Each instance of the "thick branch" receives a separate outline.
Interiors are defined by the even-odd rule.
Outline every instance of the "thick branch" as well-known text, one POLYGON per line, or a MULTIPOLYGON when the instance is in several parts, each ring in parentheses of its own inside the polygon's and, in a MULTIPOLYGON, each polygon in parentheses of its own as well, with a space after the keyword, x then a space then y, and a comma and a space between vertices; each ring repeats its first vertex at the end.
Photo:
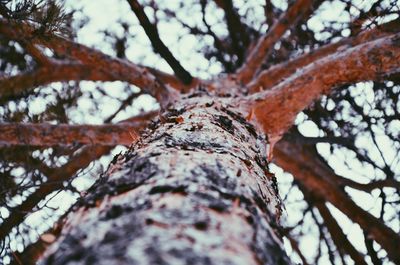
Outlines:
POLYGON ((41 65, 42 66, 47 66, 52 64, 52 59, 48 57, 33 44, 25 41, 20 41, 20 43, 27 52, 33 57, 37 64, 41 65))
POLYGON ((0 147, 5 146, 17 146, 21 145, 42 146, 71 145, 99 145, 106 146, 127 145, 131 144, 137 134, 136 130, 139 126, 140 122, 134 122, 130 123, 109 124, 99 125, 76 125, 60 124, 56 125, 48 124, 18 123, 12 123, 0 124, 0 147))
POLYGON ((300 69, 314 62, 315 61, 332 54, 338 51, 342 51, 363 43, 378 39, 384 36, 389 35, 400 28, 400 20, 394 20, 367 31, 365 31, 356 36, 343 39, 339 42, 328 44, 306 54, 300 56, 292 60, 281 63, 261 72, 256 79, 249 83, 248 88, 250 93, 255 93, 260 91, 269 89, 281 82, 295 73, 300 69))
POLYGON ((281 16, 278 21, 274 24, 268 33, 261 38, 260 38, 255 47, 251 52, 247 58, 243 66, 239 69, 238 74, 238 79, 243 83, 248 83, 262 66, 262 64, 267 58, 273 49, 274 45, 278 42, 286 31, 292 27, 293 27, 300 21, 311 14, 313 7, 313 0, 297 0, 293 5, 289 7, 287 11, 283 14, 281 16))
MULTIPOLYGON (((164 72, 161 77, 154 75, 157 73, 149 70, 145 67, 137 65, 129 61, 111 57, 97 50, 59 36, 38 34, 36 29, 31 25, 21 22, 17 23, 10 20, 0 19, 0 34, 6 36, 11 39, 26 41, 49 48, 59 55, 65 56, 79 61, 83 64, 92 68, 92 71, 97 71, 106 75, 108 79, 124 81, 142 88, 146 92, 155 97, 162 102, 169 98, 169 93, 161 80, 170 80, 174 78, 164 72)), ((174 88, 181 91, 186 91, 187 87, 180 87, 175 84, 174 88)))
POLYGON ((284 138, 275 146, 274 153, 277 164, 287 171, 293 174, 296 181, 311 191, 317 196, 331 203, 350 218, 353 222, 358 223, 365 232, 385 249, 390 259, 396 263, 400 263, 400 254, 398 250, 400 243, 400 236, 391 229, 383 224, 381 221, 354 203, 349 197, 338 185, 335 181, 335 173, 326 165, 317 159, 314 153, 310 148, 299 145, 284 138))
POLYGON ((135 14, 149 39, 155 51, 160 54, 162 58, 164 58, 173 70, 176 75, 182 82, 186 84, 190 84, 193 79, 189 72, 185 69, 183 67, 160 38, 157 28, 157 26, 151 23, 144 11, 144 8, 140 5, 138 1, 134 0, 127 0, 132 10, 135 14))
MULTIPOLYGON (((73 177, 79 170, 88 166, 93 161, 98 159, 112 150, 113 147, 109 146, 84 146, 78 154, 71 158, 68 163, 61 167, 53 170, 51 174, 47 176, 48 179, 46 183, 42 185, 30 195, 29 195, 23 203, 11 209, 10 210, 12 214, 0 224, 0 242, 10 233, 12 229, 20 224, 29 213, 31 213, 38 203, 44 199, 51 193, 64 187, 64 181, 66 181, 73 177)), ((154 112, 151 112, 126 120, 132 122, 137 123, 137 130, 143 129, 147 124, 149 119, 154 116, 154 112)))
POLYGON ((75 63, 65 64, 60 64, 58 63, 27 72, 6 78, 0 78, 0 96, 4 98, 12 98, 24 95, 38 86, 45 85, 53 82, 70 81, 72 80, 77 81, 85 80, 98 81, 113 81, 118 80, 108 73, 100 71, 84 65, 75 63))
POLYGON ((379 80, 396 73, 400 72, 400 34, 393 34, 374 41, 368 42, 343 51, 339 51, 329 56, 323 58, 307 66, 283 82, 271 89, 266 91, 260 92, 248 97, 252 105, 252 111, 255 115, 257 119, 271 139, 279 139, 282 134, 292 125, 297 114, 308 106, 322 95, 330 92, 334 89, 348 83, 353 83, 370 80, 379 80))

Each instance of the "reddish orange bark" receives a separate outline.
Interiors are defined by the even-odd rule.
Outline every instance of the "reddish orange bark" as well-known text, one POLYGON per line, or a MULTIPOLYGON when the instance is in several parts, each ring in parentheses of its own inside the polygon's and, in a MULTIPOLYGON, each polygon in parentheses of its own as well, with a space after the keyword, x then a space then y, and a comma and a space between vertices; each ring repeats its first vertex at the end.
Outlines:
POLYGON ((278 21, 274 24, 267 34, 263 36, 258 40, 256 45, 251 51, 245 62, 239 71, 238 69, 237 78, 242 83, 246 84, 252 80, 252 79, 257 73, 261 68, 262 64, 267 58, 274 46, 281 38, 286 31, 291 27, 298 23, 300 20, 305 18, 311 14, 313 7, 313 2, 318 2, 311 0, 298 0, 291 6, 290 6, 286 12, 282 14, 278 21))
POLYGON ((128 145, 137 140, 138 134, 137 130, 141 122, 123 122, 125 123, 98 125, 77 125, 59 124, 55 125, 47 124, 18 123, 0 124, 0 146, 14 146, 18 145, 43 146, 72 145, 96 145, 105 146, 128 145))
POLYGON ((393 34, 373 41, 361 44, 343 51, 339 51, 312 63, 301 69, 272 89, 254 94, 247 98, 247 104, 250 106, 248 111, 253 111, 258 122, 271 139, 278 140, 292 125, 297 114, 323 95, 328 93, 344 84, 353 83, 370 80, 378 80, 399 72, 400 64, 400 47, 399 42, 400 34, 393 34))

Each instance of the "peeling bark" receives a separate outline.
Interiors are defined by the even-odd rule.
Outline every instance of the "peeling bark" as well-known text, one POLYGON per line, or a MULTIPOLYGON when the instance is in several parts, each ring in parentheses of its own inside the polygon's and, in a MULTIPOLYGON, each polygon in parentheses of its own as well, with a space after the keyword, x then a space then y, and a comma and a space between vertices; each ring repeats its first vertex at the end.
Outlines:
POLYGON ((76 204, 67 219, 60 237, 48 250, 40 264, 266 264, 291 264, 284 252, 276 229, 281 210, 275 178, 268 171, 265 137, 243 118, 241 113, 222 98, 213 98, 205 94, 195 97, 189 96, 162 114, 143 138, 124 154, 116 157, 108 169, 88 192, 86 196, 76 204))

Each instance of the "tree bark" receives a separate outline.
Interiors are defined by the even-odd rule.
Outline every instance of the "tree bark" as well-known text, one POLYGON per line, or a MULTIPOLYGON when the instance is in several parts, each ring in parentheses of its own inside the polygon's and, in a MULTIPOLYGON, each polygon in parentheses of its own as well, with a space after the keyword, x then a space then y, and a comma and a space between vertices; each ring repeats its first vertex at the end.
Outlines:
POLYGON ((250 264, 291 264, 282 247, 277 223, 282 209, 275 177, 269 173, 266 157, 267 147, 265 136, 257 131, 231 103, 233 98, 217 98, 202 92, 186 97, 163 113, 139 141, 124 154, 116 157, 107 170, 87 193, 72 209, 65 222, 60 237, 49 247, 40 264, 250 264))

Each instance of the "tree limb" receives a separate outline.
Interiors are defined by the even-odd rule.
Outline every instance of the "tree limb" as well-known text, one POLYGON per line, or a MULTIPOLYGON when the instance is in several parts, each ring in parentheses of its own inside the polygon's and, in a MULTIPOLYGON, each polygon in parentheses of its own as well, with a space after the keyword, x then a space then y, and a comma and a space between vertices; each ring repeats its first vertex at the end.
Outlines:
POLYGON ((246 50, 250 43, 250 39, 248 34, 246 31, 246 27, 241 23, 240 16, 235 9, 233 5, 232 0, 215 0, 215 2, 220 8, 224 10, 227 27, 232 43, 232 46, 235 52, 238 57, 238 64, 241 65, 244 59, 244 54, 246 50))
POLYGON ((375 189, 380 189, 386 187, 388 187, 396 189, 400 191, 400 182, 399 182, 394 179, 387 179, 374 181, 367 183, 361 183, 354 181, 353 180, 341 177, 338 176, 337 181, 340 185, 344 187, 345 186, 360 190, 366 192, 370 192, 375 189))
POLYGON ((300 69, 322 58, 338 51, 342 51, 360 44, 381 38, 389 35, 395 31, 400 29, 400 21, 399 19, 380 25, 373 29, 365 31, 356 36, 345 38, 335 43, 328 44, 308 53, 291 60, 275 65, 268 69, 263 71, 251 82, 247 86, 250 93, 255 93, 260 91, 269 89, 281 82, 295 73, 300 69))
MULTIPOLYGON (((0 242, 4 240, 6 236, 10 233, 12 229, 22 223, 25 218, 34 208, 41 201, 52 192, 62 189, 65 181, 66 181, 73 177, 79 170, 88 166, 93 161, 98 159, 112 150, 113 146, 100 146, 86 146, 82 148, 78 154, 71 158, 69 162, 58 168, 53 170, 51 174, 47 176, 48 179, 46 183, 42 184, 38 189, 31 194, 19 205, 10 209, 11 215, 0 224, 0 242)), ((146 125, 149 119, 155 115, 153 111, 127 120, 137 123, 137 130, 143 129, 146 125)))
POLYGON ((254 94, 248 97, 247 102, 252 105, 252 111, 264 130, 270 137, 270 139, 279 139, 287 130, 292 124, 297 114, 319 98, 322 94, 326 94, 338 87, 345 84, 371 80, 379 80, 395 73, 400 72, 400 33, 394 34, 350 48, 344 51, 339 51, 312 63, 302 69, 272 89, 254 94))
POLYGON ((131 123, 126 122, 126 123, 95 125, 79 125, 59 124, 55 125, 42 123, 41 124, 29 123, 10 123, 0 124, 0 147, 5 146, 35 146, 80 145, 98 145, 105 146, 128 145, 135 141, 134 137, 137 133, 135 132, 141 122, 131 123))
MULTIPOLYGON (((108 79, 124 81, 137 86, 156 98, 162 103, 167 101, 170 97, 170 93, 158 76, 155 75, 156 72, 152 71, 145 67, 137 65, 129 61, 115 58, 105 54, 100 51, 72 41, 60 36, 52 35, 43 35, 38 34, 37 29, 27 23, 17 22, 0 18, 0 34, 12 39, 19 41, 26 41, 52 49, 55 53, 78 61, 93 69, 90 71, 97 71, 106 75, 108 79)), ((169 80, 174 79, 169 75, 163 72, 160 78, 169 80)), ((176 82, 174 88, 183 91, 187 90, 186 86, 183 88, 176 86, 176 82)), ((194 82, 193 86, 198 83, 194 82)))
POLYGON ((20 41, 20 43, 25 50, 31 55, 36 62, 38 64, 42 66, 48 66, 52 64, 52 62, 51 58, 48 57, 33 44, 25 41, 20 41))
POLYGON ((321 198, 331 203, 350 218, 353 222, 358 223, 363 230, 380 245, 388 254, 388 258, 396 263, 400 263, 400 254, 398 250, 400 243, 400 235, 396 234, 393 230, 388 227, 377 218, 365 211, 351 200, 347 194, 341 189, 335 181, 336 178, 333 170, 320 161, 317 160, 314 151, 283 138, 283 139, 276 144, 274 151, 275 160, 277 164, 287 171, 293 174, 295 180, 321 198))
POLYGON ((10 209, 11 215, 0 224, 0 241, 3 241, 13 228, 22 223, 26 216, 31 213, 40 201, 46 198, 46 196, 55 191, 63 188, 64 182, 76 174, 77 171, 88 166, 92 161, 97 159, 112 150, 112 147, 104 146, 99 146, 93 147, 87 146, 82 149, 80 153, 71 159, 68 163, 54 171, 54 173, 48 176, 48 181, 42 185, 30 195, 19 205, 10 209))
POLYGON ((289 231, 284 231, 284 235, 289 241, 293 250, 297 253, 301 260, 303 265, 309 265, 309 264, 301 251, 298 243, 293 237, 290 233, 289 231))
POLYGON ((186 70, 174 56, 168 48, 163 42, 160 38, 158 30, 156 25, 152 24, 145 13, 143 8, 138 1, 134 0, 128 0, 130 7, 137 17, 141 25, 149 39, 154 49, 157 53, 161 55, 171 67, 178 78, 185 84, 189 84, 192 82, 193 78, 190 73, 186 70))
MULTIPOLYGON (((338 251, 342 253, 347 254, 351 257, 356 264, 367 265, 366 261, 364 259, 363 255, 352 245, 340 226, 330 212, 324 201, 318 198, 311 198, 311 203, 315 205, 322 217, 324 221, 324 224, 327 228, 330 234, 333 241, 338 249, 338 251)), ((307 187, 303 187, 302 190, 308 192, 307 187)), ((311 196, 314 197, 313 193, 311 196)))
POLYGON ((237 76, 240 81, 245 84, 249 82, 256 74, 273 49, 274 45, 278 42, 286 31, 292 27, 294 27, 298 22, 307 17, 312 13, 313 7, 313 0, 297 0, 292 6, 288 7, 287 11, 281 15, 277 22, 274 23, 274 24, 268 33, 259 39, 255 47, 250 53, 242 67, 238 71, 237 76))
POLYGON ((36 87, 54 82, 69 81, 73 80, 76 81, 86 80, 97 81, 112 81, 119 80, 105 72, 99 71, 85 65, 75 63, 65 64, 58 63, 38 68, 35 70, 23 73, 13 76, 5 78, 0 78, 0 96, 3 98, 15 98, 28 93, 36 87))

